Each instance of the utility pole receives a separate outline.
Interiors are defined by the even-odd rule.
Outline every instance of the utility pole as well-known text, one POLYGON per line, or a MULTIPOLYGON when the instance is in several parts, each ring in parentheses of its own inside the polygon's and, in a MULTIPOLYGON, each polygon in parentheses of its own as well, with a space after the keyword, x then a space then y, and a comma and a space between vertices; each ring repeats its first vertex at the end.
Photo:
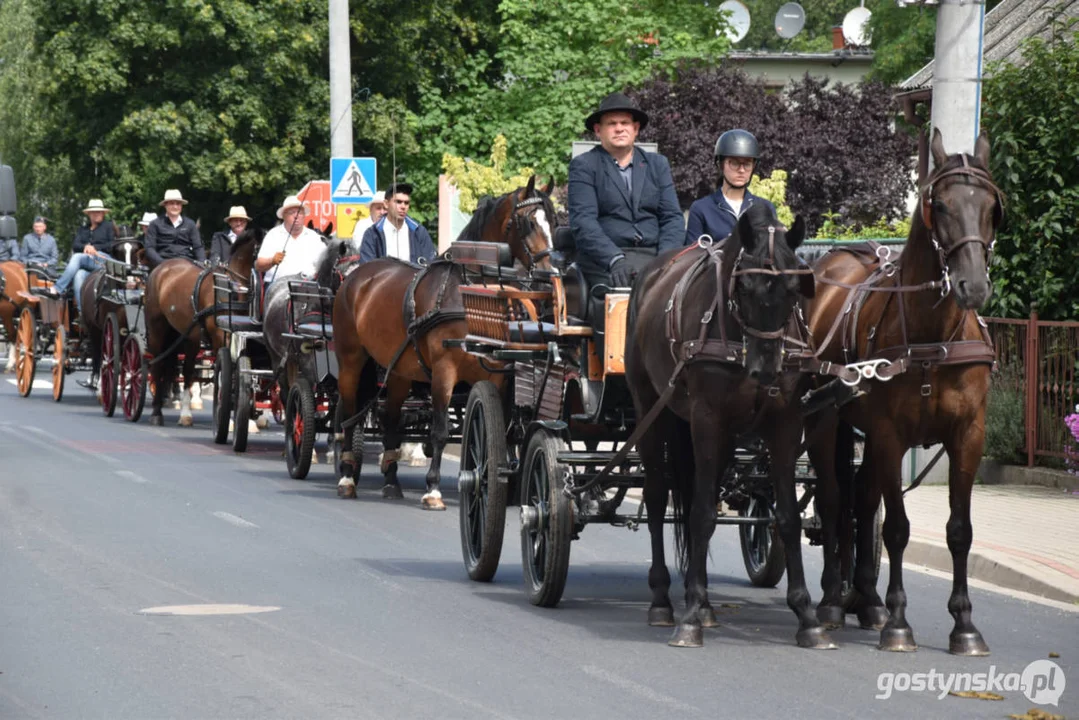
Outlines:
POLYGON ((941 0, 937 13, 931 120, 932 127, 941 131, 945 148, 948 153, 972 153, 980 128, 981 85, 984 30, 984 0, 941 0))
POLYGON ((330 135, 331 157, 353 157, 352 102, 349 13, 349 0, 329 0, 329 62, 330 96, 330 135))

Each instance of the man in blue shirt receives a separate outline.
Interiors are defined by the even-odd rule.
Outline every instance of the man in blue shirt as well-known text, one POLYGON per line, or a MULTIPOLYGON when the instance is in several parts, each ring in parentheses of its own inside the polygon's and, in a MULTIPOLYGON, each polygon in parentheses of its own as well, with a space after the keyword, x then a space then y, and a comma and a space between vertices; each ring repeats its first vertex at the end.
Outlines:
POLYGON ((363 236, 360 247, 361 262, 367 262, 374 259, 386 257, 395 257, 404 262, 418 265, 419 259, 432 260, 438 252, 427 230, 421 225, 407 216, 410 206, 412 186, 406 183, 395 183, 385 192, 387 213, 383 218, 367 229, 363 236))
POLYGON ((25 235, 22 241, 21 253, 22 261, 27 264, 33 264, 46 267, 50 271, 55 271, 58 261, 58 246, 54 237, 46 232, 47 228, 46 218, 39 216, 34 218, 33 227, 33 232, 25 235))
POLYGON ((716 192, 695 201, 690 208, 685 245, 696 243, 701 236, 706 234, 718 242, 731 234, 741 215, 752 205, 763 203, 771 207, 773 215, 777 212, 771 202, 750 193, 747 189, 760 155, 756 138, 746 130, 734 129, 723 133, 717 141, 714 154, 720 177, 720 186, 716 192))

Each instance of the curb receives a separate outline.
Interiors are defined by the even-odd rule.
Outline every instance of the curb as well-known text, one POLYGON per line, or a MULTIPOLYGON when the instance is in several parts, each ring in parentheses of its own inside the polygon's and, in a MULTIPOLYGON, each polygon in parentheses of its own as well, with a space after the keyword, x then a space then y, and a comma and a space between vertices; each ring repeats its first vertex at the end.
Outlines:
MULTIPOLYGON (((968 577, 1009 589, 1024 592, 1069 604, 1079 602, 1079 594, 1075 594, 1046 582, 1023 571, 1003 564, 973 549, 968 555, 968 577)), ((950 552, 946 546, 932 542, 910 538, 904 554, 904 565, 919 564, 935 570, 950 573, 954 570, 950 552)))

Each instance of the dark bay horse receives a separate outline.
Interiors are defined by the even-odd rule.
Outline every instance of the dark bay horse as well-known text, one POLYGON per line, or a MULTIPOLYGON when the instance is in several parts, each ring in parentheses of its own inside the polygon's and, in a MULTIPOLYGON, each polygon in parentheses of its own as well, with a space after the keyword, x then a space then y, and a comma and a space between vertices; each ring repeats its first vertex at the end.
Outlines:
MULTIPOLYGON (((382 424, 385 432, 381 469, 385 478, 383 497, 403 498, 397 477, 401 409, 414 383, 430 383, 433 418, 431 430, 433 457, 426 479, 427 490, 420 503, 425 510, 445 510, 440 491, 441 458, 449 434, 448 409, 455 385, 490 380, 501 388, 504 375, 490 372, 479 360, 459 347, 445 348, 442 340, 465 338, 467 330, 459 288, 463 280, 463 268, 447 260, 436 260, 421 269, 390 257, 363 264, 349 274, 335 297, 333 320, 335 349, 339 368, 339 404, 346 423, 342 457, 343 476, 337 489, 340 497, 355 497, 355 482, 362 460, 353 450, 354 431, 358 413, 376 401, 379 391, 376 366, 392 368, 386 378, 386 409, 382 424), (410 330, 405 310, 407 298, 414 297, 414 317, 422 322, 410 330)), ((519 265, 549 269, 554 209, 548 195, 550 188, 536 190, 534 176, 525 187, 481 204, 458 240, 508 243, 519 265)))
MULTIPOLYGON (((194 424, 191 412, 191 387, 194 382, 195 363, 203 336, 209 341, 215 354, 224 343, 224 333, 217 328, 214 315, 215 295, 213 278, 208 268, 188 259, 174 258, 163 262, 150 273, 144 297, 148 354, 154 356, 150 366, 154 392, 151 425, 163 425, 162 407, 175 376, 178 351, 185 354, 183 373, 185 389, 179 424, 186 427, 194 424)), ((250 274, 258 247, 265 233, 259 228, 249 228, 235 240, 228 264, 217 266, 214 271, 227 273, 234 282, 246 287, 250 282, 250 274)))
MULTIPOLYGON (((917 648, 905 615, 906 597, 902 580, 903 556, 910 530, 903 502, 901 461, 909 447, 941 443, 948 454, 950 516, 946 526, 947 543, 953 559, 953 586, 948 608, 955 621, 949 645, 952 654, 985 655, 989 648, 972 621, 967 582, 967 560, 972 540, 971 489, 983 453, 986 406, 993 352, 977 313, 991 295, 988 268, 995 230, 1003 215, 1003 197, 989 174, 989 140, 984 133, 977 139, 974 154, 946 155, 940 132, 934 131, 931 147, 935 168, 922 192, 905 248, 897 259, 834 249, 817 262, 818 293, 807 316, 821 360, 860 365, 871 377, 860 382, 865 394, 840 407, 840 418, 866 434, 865 458, 854 493, 840 492, 840 497, 856 497, 857 553, 854 582, 859 597, 858 616, 863 627, 881 629, 880 649, 911 652, 917 648), (872 519, 883 497, 886 513, 882 536, 890 558, 886 610, 877 592, 872 549, 872 519)), ((807 423, 811 458, 821 485, 850 477, 835 463, 838 425, 833 411, 807 423), (816 437, 812 426, 824 424, 816 437)), ((824 598, 818 613, 832 624, 842 624, 840 579, 834 547, 825 544, 824 598)))
POLYGON ((799 216, 789 230, 781 225, 769 207, 758 204, 746 210, 731 236, 721 243, 706 242, 659 256, 644 269, 633 287, 627 325, 626 376, 640 424, 648 428, 637 445, 646 475, 643 494, 652 542, 650 625, 674 626, 674 613, 669 594, 671 580, 664 556, 663 529, 669 491, 673 495, 678 566, 685 576, 686 611, 668 643, 677 647, 700 647, 703 642, 703 628, 717 625, 707 594, 707 552, 715 526, 717 490, 742 435, 751 432, 759 436, 768 448, 779 532, 786 550, 787 603, 799 618, 798 645, 825 649, 835 646, 812 610, 801 558, 801 520, 795 493, 795 465, 801 441, 800 397, 809 379, 786 361, 789 327, 800 329, 796 313, 804 299, 814 294, 813 277, 793 252, 804 241, 805 225, 799 216), (659 414, 652 425, 647 422, 654 407, 659 414))

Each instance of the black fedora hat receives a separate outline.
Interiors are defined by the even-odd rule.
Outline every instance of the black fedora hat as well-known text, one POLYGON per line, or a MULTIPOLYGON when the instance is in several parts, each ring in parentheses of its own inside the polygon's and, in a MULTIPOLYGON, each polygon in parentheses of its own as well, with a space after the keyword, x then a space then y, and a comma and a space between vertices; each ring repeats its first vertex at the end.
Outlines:
POLYGON ((593 126, 600 121, 603 114, 610 112, 629 112, 640 125, 641 129, 647 126, 649 119, 647 114, 641 110, 625 94, 616 92, 609 95, 600 103, 599 108, 585 119, 585 126, 588 131, 593 131, 593 126))

